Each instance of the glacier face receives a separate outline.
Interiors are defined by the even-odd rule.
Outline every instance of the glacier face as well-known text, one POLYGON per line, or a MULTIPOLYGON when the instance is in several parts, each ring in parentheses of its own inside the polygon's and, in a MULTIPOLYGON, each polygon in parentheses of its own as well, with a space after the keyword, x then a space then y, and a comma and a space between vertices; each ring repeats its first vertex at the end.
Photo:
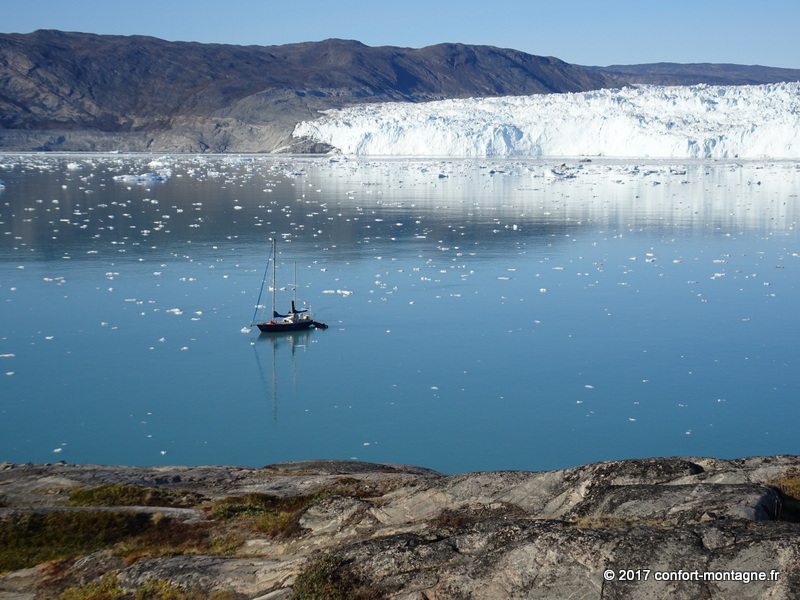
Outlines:
POLYGON ((564 157, 735 158, 800 158, 800 82, 752 86, 644 86, 577 93, 435 101, 424 103, 390 103, 361 105, 339 110, 325 111, 319 119, 298 124, 293 134, 332 145, 344 154, 373 156, 544 157, 564 157))

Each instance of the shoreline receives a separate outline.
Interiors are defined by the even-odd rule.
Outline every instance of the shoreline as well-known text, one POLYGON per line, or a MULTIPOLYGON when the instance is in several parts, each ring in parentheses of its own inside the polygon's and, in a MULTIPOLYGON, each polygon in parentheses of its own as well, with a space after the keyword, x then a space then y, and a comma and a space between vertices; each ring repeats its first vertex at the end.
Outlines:
POLYGON ((491 598, 616 597, 727 598, 790 598, 800 578, 800 456, 782 455, 723 460, 696 456, 599 462, 553 471, 493 471, 447 475, 418 466, 325 460, 289 462, 258 468, 229 466, 167 467, 0 463, 0 518, 5 524, 35 513, 46 515, 134 515, 145 525, 211 532, 205 546, 140 548, 130 540, 46 563, 49 567, 29 565, 0 576, 0 600, 32 600, 42 590, 86 589, 106 575, 123 594, 141 593, 148 581, 159 581, 187 599, 214 596, 231 600, 302 598, 308 578, 347 583, 349 598, 491 598), (79 490, 93 492, 111 486, 169 498, 169 506, 101 505, 68 506, 79 490), (766 579, 719 578, 619 580, 630 571, 669 573, 763 572, 766 579))

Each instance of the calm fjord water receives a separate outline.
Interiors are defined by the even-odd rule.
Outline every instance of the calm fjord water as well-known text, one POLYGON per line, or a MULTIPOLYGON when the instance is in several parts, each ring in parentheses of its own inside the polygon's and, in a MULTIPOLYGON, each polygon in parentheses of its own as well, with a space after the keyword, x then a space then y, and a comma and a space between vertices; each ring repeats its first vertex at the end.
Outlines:
POLYGON ((553 161, 363 160, 287 157, 7 155, 0 157, 0 324, 0 461, 129 464, 260 464, 317 457, 410 463, 450 472, 507 469, 541 470, 609 459, 671 455, 730 457, 798 452, 800 295, 799 200, 800 166, 795 163, 717 163, 573 162, 552 171, 553 161), (293 261, 297 263, 300 292, 330 329, 276 337, 260 336, 249 325, 273 236, 279 237, 279 286, 291 283, 293 261), (164 176, 121 179, 158 171, 164 176))

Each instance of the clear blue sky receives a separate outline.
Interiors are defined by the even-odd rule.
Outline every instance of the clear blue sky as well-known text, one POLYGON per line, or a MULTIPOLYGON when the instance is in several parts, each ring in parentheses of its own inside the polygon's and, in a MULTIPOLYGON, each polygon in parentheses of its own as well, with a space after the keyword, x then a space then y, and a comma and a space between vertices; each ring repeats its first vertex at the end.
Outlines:
POLYGON ((444 42, 459 42, 513 48, 537 55, 555 56, 571 63, 589 65, 630 64, 656 62, 719 62, 800 68, 800 0, 466 0, 294 0, 122 0, 0 0, 0 32, 28 33, 37 29, 55 29, 105 34, 148 35, 170 40, 218 43, 269 45, 320 40, 333 37, 358 40, 370 46, 386 45, 419 47, 444 42))

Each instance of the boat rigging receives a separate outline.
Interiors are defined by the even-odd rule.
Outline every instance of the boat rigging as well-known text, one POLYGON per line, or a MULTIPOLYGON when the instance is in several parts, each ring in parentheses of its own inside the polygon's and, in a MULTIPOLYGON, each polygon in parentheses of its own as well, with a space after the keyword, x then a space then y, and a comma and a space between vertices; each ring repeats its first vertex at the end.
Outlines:
POLYGON ((306 330, 312 327, 323 329, 329 328, 326 324, 314 320, 310 308, 297 309, 297 270, 295 261, 294 267, 293 298, 291 302, 291 308, 287 314, 279 314, 276 309, 276 299, 277 289, 276 282, 277 242, 276 238, 271 238, 271 252, 267 265, 250 327, 256 326, 262 332, 280 332, 306 330), (272 293, 271 318, 259 318, 259 310, 266 308, 261 305, 261 300, 266 282, 270 264, 272 268, 271 289, 272 293))

